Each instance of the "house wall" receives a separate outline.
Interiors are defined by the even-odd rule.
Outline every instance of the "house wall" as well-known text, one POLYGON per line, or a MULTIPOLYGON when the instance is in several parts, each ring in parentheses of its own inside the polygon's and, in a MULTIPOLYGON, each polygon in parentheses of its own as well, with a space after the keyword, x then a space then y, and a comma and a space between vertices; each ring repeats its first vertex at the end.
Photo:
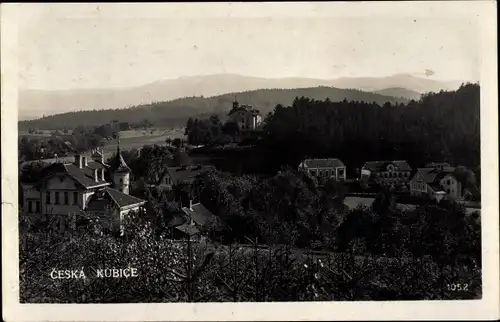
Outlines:
POLYGON ((241 110, 243 111, 238 111, 234 113, 229 116, 230 121, 233 122, 237 123, 240 130, 243 130, 254 129, 261 123, 262 119, 260 115, 255 115, 251 112, 249 111, 245 111, 241 110))
POLYGON ((440 184, 443 188, 443 190, 447 193, 447 197, 451 199, 459 199, 462 197, 461 192, 461 184, 454 176, 450 175, 446 175, 443 179, 440 180, 440 184))
POLYGON ((81 191, 80 187, 69 175, 60 175, 48 178, 41 193, 42 203, 42 210, 44 214, 65 215, 74 212, 78 212, 80 208, 79 200, 83 191, 81 191), (74 196, 75 192, 77 195, 76 203, 74 196))
POLYGON ((114 187, 118 190, 122 192, 122 193, 129 194, 130 178, 130 177, 129 173, 116 173, 113 175, 113 179, 114 187))
POLYGON ((23 213, 27 214, 29 213, 38 213, 42 211, 41 196, 41 191, 38 189, 32 184, 25 184, 22 186, 23 192, 23 210, 22 208, 23 213), (41 209, 37 212, 37 202, 38 204, 38 208, 41 209))
POLYGON ((374 181, 382 185, 401 184, 409 183, 411 171, 401 171, 396 167, 390 165, 382 171, 371 171, 364 167, 360 170, 370 173, 374 181))
POLYGON ((423 179, 421 175, 417 173, 410 181, 410 194, 412 195, 419 196, 426 195, 429 193, 428 188, 429 188, 427 184, 423 179))
POLYGON ((341 179, 345 180, 346 178, 346 167, 330 167, 328 168, 306 168, 305 170, 312 176, 317 177, 341 179))

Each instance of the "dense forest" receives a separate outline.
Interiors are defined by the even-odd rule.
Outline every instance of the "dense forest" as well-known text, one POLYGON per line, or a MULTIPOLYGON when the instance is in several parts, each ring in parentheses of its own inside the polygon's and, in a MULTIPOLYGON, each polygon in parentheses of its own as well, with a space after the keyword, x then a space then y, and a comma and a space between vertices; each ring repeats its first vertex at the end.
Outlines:
POLYGON ((242 103, 251 105, 260 110, 264 114, 270 112, 278 104, 291 104, 296 96, 303 96, 315 99, 324 99, 328 97, 333 101, 339 101, 344 99, 371 102, 382 104, 387 103, 406 102, 406 100, 352 89, 342 89, 327 87, 317 87, 313 88, 287 89, 265 89, 236 93, 226 94, 209 98, 199 97, 190 97, 164 102, 155 102, 124 109, 98 110, 73 112, 54 115, 35 120, 19 122, 19 130, 38 129, 58 129, 64 127, 74 128, 80 125, 91 126, 98 126, 116 120, 123 122, 135 123, 139 120, 147 119, 158 127, 183 127, 189 117, 207 117, 215 113, 221 116, 225 116, 232 106, 235 96, 242 103))
MULTIPOLYGON (((247 173, 275 173, 283 164, 295 167, 306 157, 331 157, 340 158, 347 166, 348 176, 358 176, 357 170, 361 168, 366 161, 377 160, 407 160, 412 168, 421 167, 430 162, 447 162, 455 166, 462 165, 474 171, 478 177, 480 162, 480 89, 478 84, 467 84, 454 91, 426 94, 418 101, 395 105, 388 103, 383 104, 349 101, 333 102, 329 100, 319 101, 304 97, 296 98, 290 106, 278 105, 265 119, 264 131, 259 140, 253 140, 251 148, 238 150, 216 149, 204 149, 202 153, 211 155, 223 170, 247 173)), ((213 132, 206 122, 198 122, 198 127, 206 127, 196 131, 213 132)))

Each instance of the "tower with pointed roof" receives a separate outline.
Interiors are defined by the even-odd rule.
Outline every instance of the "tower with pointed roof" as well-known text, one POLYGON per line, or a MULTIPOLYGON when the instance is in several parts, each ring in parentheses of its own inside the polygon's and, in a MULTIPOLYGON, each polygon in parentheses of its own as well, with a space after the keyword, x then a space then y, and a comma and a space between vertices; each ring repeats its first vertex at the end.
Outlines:
POLYGON ((120 147, 120 142, 117 138, 117 152, 110 165, 113 180, 113 184, 114 188, 120 191, 125 194, 129 194, 130 178, 131 169, 128 166, 124 160, 121 154, 120 147))

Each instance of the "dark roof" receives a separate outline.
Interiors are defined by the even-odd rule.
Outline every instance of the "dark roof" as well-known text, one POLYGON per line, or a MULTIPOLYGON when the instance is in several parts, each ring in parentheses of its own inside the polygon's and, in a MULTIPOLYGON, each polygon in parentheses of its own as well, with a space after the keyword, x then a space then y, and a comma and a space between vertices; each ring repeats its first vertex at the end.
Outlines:
POLYGON ((146 203, 146 201, 142 199, 123 193, 115 189, 109 187, 105 187, 103 190, 112 198, 116 205, 120 207, 120 208, 136 204, 145 203, 146 203))
POLYGON ((204 173, 216 169, 212 166, 189 166, 187 167, 168 167, 167 170, 168 174, 173 181, 181 181, 181 182, 190 180, 195 178, 199 175, 204 173))
POLYGON ((343 167, 345 166, 343 162, 341 160, 337 159, 329 158, 331 159, 308 159, 304 160, 301 164, 305 165, 308 168, 324 168, 339 167, 343 167))
POLYGON ((259 115, 260 113, 260 111, 252 108, 252 106, 246 105, 240 105, 239 107, 235 108, 234 108, 230 111, 228 115, 231 115, 235 113, 236 112, 240 111, 249 112, 253 114, 254 115, 259 115))
POLYGON ((187 207, 183 207, 182 210, 187 216, 187 217, 192 219, 197 225, 202 226, 212 223, 216 222, 218 218, 217 216, 216 216, 200 203, 192 204, 191 208, 187 207))
POLYGON ((92 159, 96 158, 100 158, 103 157, 103 153, 101 151, 97 150, 95 150, 91 156, 92 159))
POLYGON ((94 179, 93 169, 101 170, 106 168, 102 164, 94 161, 88 161, 87 166, 83 166, 81 169, 76 165, 72 163, 68 164, 61 163, 59 162, 50 164, 41 171, 40 179, 39 183, 41 183, 54 175, 61 174, 67 174, 72 178, 79 184, 85 188, 88 188, 103 185, 107 185, 111 184, 105 181, 106 180, 101 180, 101 175, 102 174, 98 173, 98 179, 97 183, 94 179))
POLYGON ((187 220, 187 218, 184 212, 180 213, 178 213, 174 214, 172 219, 168 222, 167 226, 170 227, 176 227, 184 224, 187 220))
POLYGON ((110 162, 110 166, 112 171, 115 172, 128 172, 128 173, 132 172, 124 160, 119 147, 118 145, 117 151, 115 155, 110 162))
POLYGON ((195 226, 187 224, 182 224, 184 225, 177 226, 173 229, 176 229, 190 236, 196 235, 196 234, 200 233, 200 232, 195 226))
POLYGON ((395 160, 393 161, 369 161, 365 163, 363 167, 373 172, 385 171, 386 167, 390 164, 391 164, 399 168, 400 171, 411 171, 411 168, 407 162, 403 160, 395 160))
POLYGON ((437 183, 445 176, 448 174, 452 174, 454 172, 455 168, 451 167, 445 167, 441 169, 437 168, 418 168, 417 171, 422 177, 424 181, 428 184, 437 183))
POLYGON ((87 209, 92 210, 104 210, 110 206, 115 206, 121 208, 132 205, 141 204, 145 203, 146 201, 121 192, 115 189, 108 187, 99 190, 90 197, 87 205, 87 209))

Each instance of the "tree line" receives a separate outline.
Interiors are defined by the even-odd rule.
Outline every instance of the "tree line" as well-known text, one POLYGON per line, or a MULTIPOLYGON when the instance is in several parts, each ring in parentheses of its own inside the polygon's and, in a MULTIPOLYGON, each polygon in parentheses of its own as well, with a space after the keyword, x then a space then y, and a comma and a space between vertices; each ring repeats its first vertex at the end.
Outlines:
POLYGON ((389 102, 393 103, 400 102, 406 102, 406 100, 353 89, 341 89, 329 87, 316 87, 312 88, 284 89, 263 89, 237 93, 231 93, 210 97, 187 97, 169 101, 154 102, 122 109, 98 110, 79 111, 47 116, 39 119, 19 122, 18 129, 57 129, 67 126, 73 128, 79 125, 96 126, 116 120, 133 124, 140 120, 146 119, 158 127, 182 127, 190 117, 207 118, 212 114, 223 116, 231 109, 235 94, 240 101, 254 106, 265 113, 272 111, 277 104, 290 104, 296 96, 303 96, 318 99, 329 97, 335 101, 344 99, 382 103, 389 102))
POLYGON ((355 174, 355 169, 361 168, 364 162, 374 160, 407 160, 413 168, 422 167, 429 162, 439 161, 457 165, 462 165, 474 170, 479 170, 480 160, 480 88, 478 84, 465 84, 455 91, 444 91, 423 95, 419 101, 411 101, 406 104, 382 104, 350 101, 334 102, 329 100, 319 101, 304 97, 296 98, 291 106, 278 105, 266 120, 265 127, 266 133, 265 138, 261 143, 269 157, 279 161, 273 164, 289 164, 295 166, 305 157, 338 157, 346 164, 351 175, 355 174))

